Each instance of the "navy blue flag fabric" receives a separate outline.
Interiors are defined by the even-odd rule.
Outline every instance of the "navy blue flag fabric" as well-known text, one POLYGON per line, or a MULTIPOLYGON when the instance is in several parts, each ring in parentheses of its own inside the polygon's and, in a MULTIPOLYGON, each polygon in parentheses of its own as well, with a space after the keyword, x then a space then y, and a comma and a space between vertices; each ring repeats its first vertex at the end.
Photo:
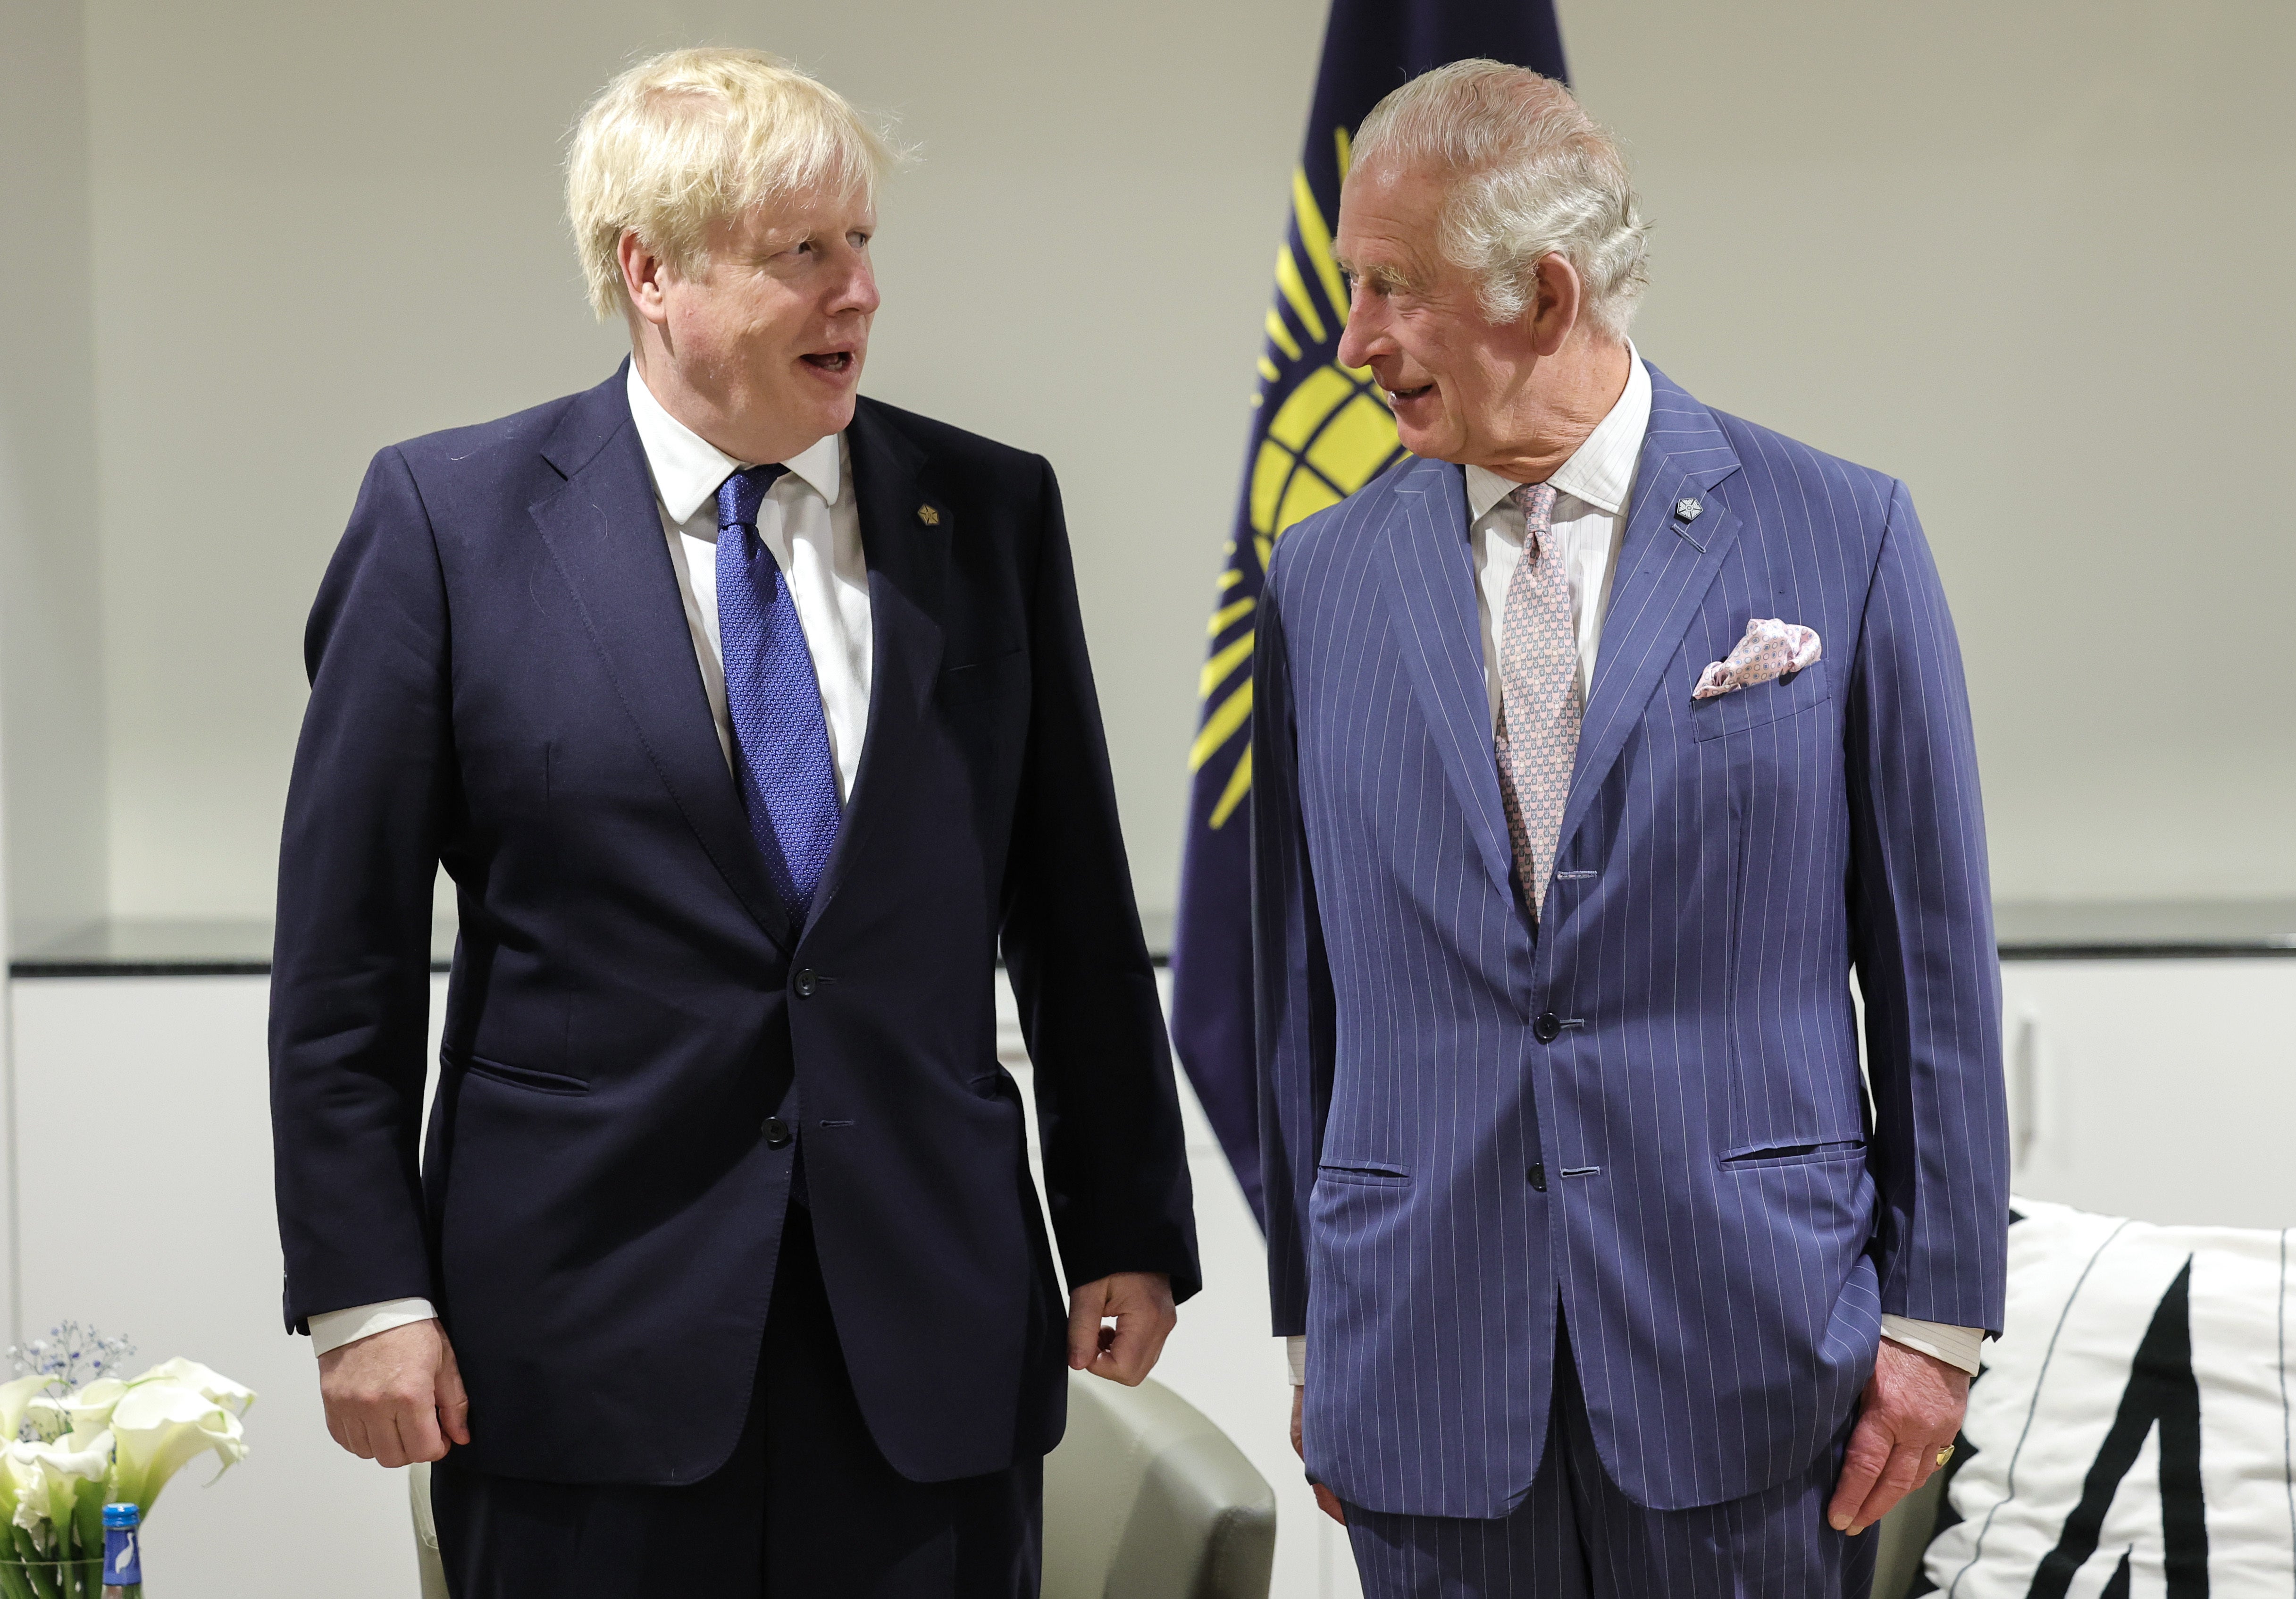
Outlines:
POLYGON ((1353 493, 1402 455, 1395 427, 1368 371, 1341 368, 1336 356, 1348 299, 1331 248, 1353 131, 1384 94, 1429 68, 1471 56, 1499 59, 1563 78, 1563 55, 1551 0, 1332 0, 1301 159, 1292 176, 1289 222, 1275 263, 1275 291, 1267 317, 1239 506, 1210 626, 1210 656, 1201 673, 1201 724, 1191 754, 1191 804, 1173 961, 1173 1044, 1252 1206, 1264 1221, 1252 1037, 1248 823, 1253 614, 1272 546, 1290 526, 1353 493))

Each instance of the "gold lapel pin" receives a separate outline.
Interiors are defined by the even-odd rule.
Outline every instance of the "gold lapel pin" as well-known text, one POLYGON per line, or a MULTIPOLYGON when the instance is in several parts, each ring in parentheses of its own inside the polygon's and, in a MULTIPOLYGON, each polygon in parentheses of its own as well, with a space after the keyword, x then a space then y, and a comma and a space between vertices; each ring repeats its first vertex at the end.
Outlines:
POLYGON ((917 515, 920 521, 928 526, 938 526, 941 518, 936 508, 928 504, 918 507, 917 515))

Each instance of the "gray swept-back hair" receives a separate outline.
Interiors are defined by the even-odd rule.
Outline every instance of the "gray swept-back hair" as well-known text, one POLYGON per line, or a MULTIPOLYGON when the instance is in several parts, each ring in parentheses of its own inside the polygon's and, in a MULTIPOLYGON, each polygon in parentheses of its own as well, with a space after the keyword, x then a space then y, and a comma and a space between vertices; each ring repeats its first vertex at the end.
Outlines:
POLYGON ((1612 340, 1623 341, 1648 277, 1644 220, 1624 159, 1612 137, 1587 114, 1564 86, 1535 72, 1488 59, 1469 59, 1431 70, 1387 94, 1365 119, 1353 143, 1352 167, 1431 168, 1448 179, 1437 245, 1448 260, 1478 276, 1480 308, 1492 322, 1517 321, 1529 305, 1537 262, 1551 253, 1564 256, 1584 283, 1586 316, 1612 340))

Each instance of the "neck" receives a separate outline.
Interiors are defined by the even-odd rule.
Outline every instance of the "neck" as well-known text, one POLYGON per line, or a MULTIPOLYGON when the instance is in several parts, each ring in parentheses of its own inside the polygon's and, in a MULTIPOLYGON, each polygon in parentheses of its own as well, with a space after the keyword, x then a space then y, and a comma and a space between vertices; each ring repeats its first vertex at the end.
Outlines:
POLYGON ((1577 452, 1624 393, 1630 373, 1630 356, 1625 343, 1574 336, 1556 355, 1536 361, 1520 392, 1508 436, 1496 440, 1487 457, 1473 463, 1500 476, 1528 484, 1545 481, 1577 452))

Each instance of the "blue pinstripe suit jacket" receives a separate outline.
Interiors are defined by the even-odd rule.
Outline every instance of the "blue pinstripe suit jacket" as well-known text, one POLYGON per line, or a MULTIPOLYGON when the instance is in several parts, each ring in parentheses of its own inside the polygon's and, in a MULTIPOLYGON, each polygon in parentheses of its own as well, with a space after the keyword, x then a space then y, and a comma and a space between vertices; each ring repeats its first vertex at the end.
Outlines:
POLYGON ((1978 777, 1962 665, 1940 584, 1904 485, 1706 407, 1653 369, 1654 406, 1617 565, 1554 876, 1536 937, 1519 901, 1493 754, 1461 468, 1413 458, 1283 537, 1257 619, 1253 833, 1259 1050, 1275 1332, 1309 1334, 1306 1436, 1309 1470, 1350 1502, 1392 1513, 1503 1515, 1532 1482, 1546 1437, 1560 1301, 1603 1463, 1632 1499, 1664 1510, 1718 1503, 1767 1488, 1809 1464, 1850 1414, 1874 1358, 1882 1312, 1997 1330, 2003 1311, 2008 1162, 1997 980, 1978 777), (1701 702, 1692 687, 1759 616, 1816 627, 1825 658, 1800 674, 1701 702), (1864 996, 1872 1100, 1862 1091, 1851 973, 1864 996))

